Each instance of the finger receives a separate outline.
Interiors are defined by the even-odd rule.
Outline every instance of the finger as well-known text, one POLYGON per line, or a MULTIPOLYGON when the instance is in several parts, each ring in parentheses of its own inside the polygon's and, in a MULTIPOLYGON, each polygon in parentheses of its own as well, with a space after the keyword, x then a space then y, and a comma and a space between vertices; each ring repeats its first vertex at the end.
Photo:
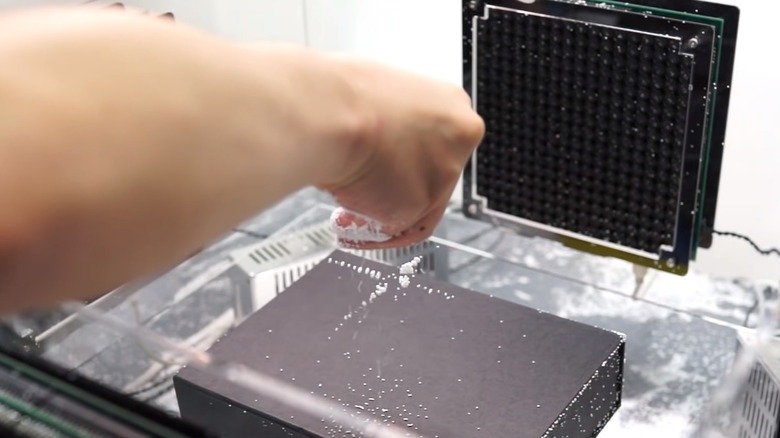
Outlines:
POLYGON ((340 241, 369 242, 384 242, 392 239, 393 235, 392 230, 373 218, 342 208, 338 208, 332 213, 330 221, 332 230, 340 241))
POLYGON ((473 106, 473 103, 471 95, 463 88, 459 86, 456 86, 456 93, 462 101, 466 103, 470 106, 473 106))
POLYGON ((459 127, 457 139, 462 146, 470 153, 474 151, 483 140, 486 128, 484 120, 478 115, 472 112, 469 116, 464 118, 464 122, 459 127))
POLYGON ((371 250, 378 249, 387 249, 403 247, 413 245, 425 240, 430 237, 441 220, 446 209, 446 203, 445 206, 437 208, 420 220, 413 226, 396 236, 388 240, 380 242, 373 242, 345 239, 339 239, 339 244, 345 247, 357 249, 371 250))

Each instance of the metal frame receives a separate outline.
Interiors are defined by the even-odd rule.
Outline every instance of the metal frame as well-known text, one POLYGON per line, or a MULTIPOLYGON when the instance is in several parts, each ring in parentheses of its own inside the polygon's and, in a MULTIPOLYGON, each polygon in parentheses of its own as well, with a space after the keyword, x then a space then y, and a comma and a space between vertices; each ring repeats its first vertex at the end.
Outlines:
MULTIPOLYGON (((235 251, 230 255, 233 265, 225 274, 231 281, 236 299, 234 310, 237 325, 272 300, 319 263, 323 259, 329 256, 335 248, 336 237, 327 221, 299 230, 284 234, 278 239, 269 239, 258 244, 235 251)), ((423 257, 419 269, 445 281, 448 275, 447 250, 429 240, 409 247, 378 250, 344 250, 369 260, 398 266, 417 256, 423 257)))

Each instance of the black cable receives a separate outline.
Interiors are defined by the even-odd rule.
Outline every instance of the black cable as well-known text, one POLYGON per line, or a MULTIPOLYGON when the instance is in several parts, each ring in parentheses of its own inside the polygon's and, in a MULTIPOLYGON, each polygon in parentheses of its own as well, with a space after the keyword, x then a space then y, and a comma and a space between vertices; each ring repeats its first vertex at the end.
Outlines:
POLYGON ((740 234, 732 232, 726 232, 714 230, 713 233, 714 235, 718 235, 726 237, 731 237, 739 239, 745 241, 751 245, 756 251, 762 255, 766 256, 771 255, 775 255, 780 256, 780 249, 775 248, 763 249, 758 246, 752 239, 747 236, 740 234))
POLYGON ((149 383, 143 387, 131 392, 130 392, 125 395, 132 397, 137 397, 141 395, 160 388, 168 386, 172 381, 173 376, 166 373, 162 378, 158 377, 157 380, 153 381, 149 383))
POLYGON ((146 396, 141 397, 137 397, 139 400, 145 403, 149 403, 154 401, 158 399, 164 395, 170 392, 174 387, 174 385, 172 377, 169 377, 165 383, 155 387, 155 391, 147 394, 146 396))
POLYGON ((242 234, 258 239, 263 240, 269 237, 268 235, 240 228, 233 228, 232 230, 233 232, 242 234))
POLYGON ((750 318, 755 312, 758 308, 759 304, 759 301, 757 297, 754 302, 747 312, 742 325, 747 328, 750 318))

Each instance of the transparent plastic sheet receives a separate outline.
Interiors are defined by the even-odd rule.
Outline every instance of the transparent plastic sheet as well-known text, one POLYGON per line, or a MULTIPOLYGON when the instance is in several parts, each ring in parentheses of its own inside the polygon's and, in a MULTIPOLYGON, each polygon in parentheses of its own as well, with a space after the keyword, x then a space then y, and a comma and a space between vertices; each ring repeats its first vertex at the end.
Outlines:
MULTIPOLYGON (((76 314, 85 321, 110 330, 121 336, 131 339, 143 347, 147 354, 161 362, 194 367, 212 376, 238 385, 253 392, 259 398, 270 399, 294 408, 302 415, 318 419, 325 419, 344 430, 352 431, 355 436, 384 438, 421 437, 404 428, 389 426, 378 419, 373 419, 360 409, 346 410, 342 405, 312 394, 290 383, 259 372, 242 364, 217 361, 207 353, 164 337, 148 329, 87 307, 80 303, 69 303, 63 306, 63 310, 76 314)), ((776 326, 778 311, 776 295, 763 295, 761 304, 760 325, 764 343, 754 348, 744 348, 737 357, 733 369, 717 387, 697 429, 692 438, 734 438, 738 436, 733 430, 733 418, 739 414, 736 409, 750 370, 755 364, 757 350, 770 341, 776 326)), ((486 259, 491 255, 483 254, 486 259)))
POLYGON ((79 303, 72 302, 62 305, 65 309, 76 314, 80 317, 131 338, 158 354, 176 358, 179 363, 196 368, 218 379, 223 379, 252 392, 259 397, 269 399, 288 406, 305 415, 329 421, 339 426, 353 435, 369 438, 419 438, 416 434, 393 425, 385 424, 375 418, 368 417, 361 411, 347 409, 324 398, 313 395, 296 386, 259 372, 242 364, 217 361, 206 352, 178 344, 144 328, 135 326, 97 311, 92 310, 79 303))
MULTIPOLYGON (((429 254, 421 274, 437 277, 451 284, 570 319, 627 334, 627 386, 622 407, 600 436, 607 438, 628 436, 645 431, 679 437, 691 436, 691 427, 700 428, 698 438, 737 437, 729 433, 703 435, 700 430, 718 431, 726 415, 702 415, 703 400, 712 405, 714 382, 721 382, 734 361, 735 335, 727 324, 711 324, 671 305, 631 299, 630 271, 602 259, 583 255, 544 241, 522 238, 485 223, 477 223, 455 215, 446 217, 441 230, 422 248, 406 248, 384 259, 375 252, 347 251, 390 266, 391 271, 419 255, 429 254), (635 383, 647 376, 651 385, 643 388, 635 383), (685 417, 685 429, 671 420, 685 417), (674 364, 685 363, 685 370, 674 370, 674 364)), ((131 293, 126 305, 110 311, 70 304, 65 313, 78 310, 79 318, 89 324, 71 337, 85 340, 58 345, 47 356, 105 384, 176 415, 180 413, 170 380, 185 363, 223 381, 237 381, 260 399, 283 400, 296 411, 296 419, 308 417, 316 422, 334 412, 346 415, 342 422, 338 415, 332 416, 342 431, 353 428, 356 417, 366 421, 367 410, 348 408, 327 396, 298 380, 292 381, 288 362, 284 364, 284 374, 262 374, 240 364, 215 363, 211 354, 205 354, 223 334, 242 321, 231 316, 230 288, 220 276, 227 252, 213 251, 211 256, 176 269, 159 281, 156 287, 131 293), (295 394, 308 397, 306 403, 298 403, 295 394), (168 281, 169 277, 181 278, 181 282, 168 281), (204 306, 216 309, 210 314, 204 306)), ((326 225, 332 208, 323 204, 305 210, 293 205, 281 229, 275 226, 264 232, 279 237, 289 236, 307 241, 326 225)), ((282 278, 294 267, 320 261, 336 248, 327 238, 324 246, 290 254, 290 258, 259 277, 282 278)), ((488 389, 466 396, 475 426, 501 421, 502 415, 482 412, 488 389)), ((418 432, 395 414, 398 436, 416 436, 411 433, 424 433, 426 420, 413 417, 432 413, 416 409, 422 400, 415 394, 413 405, 406 403, 418 432)), ((244 240, 231 247, 230 251, 254 245, 264 245, 263 241, 244 240)), ((720 390, 731 407, 741 407, 739 397, 720 390)), ((377 284, 369 279, 356 286, 369 294, 377 284)), ((445 373, 457 365, 448 361, 433 362, 445 373)), ((360 260, 349 274, 353 281, 365 267, 360 260)), ((649 290, 648 300, 658 300, 657 290, 649 290)), ((481 358, 486 364, 501 358, 490 355, 481 358)), ((347 322, 336 317, 330 322, 334 327, 347 322)), ((358 371, 350 382, 363 385, 358 371)), ((270 282, 261 284, 259 289, 278 287, 270 282)), ((738 391, 744 387, 743 379, 736 379, 738 391)), ((443 401, 450 391, 446 387, 440 394, 443 401)), ((383 436, 368 431, 364 431, 361 436, 383 436)), ((328 353, 339 357, 346 349, 328 353)), ((432 414, 429 425, 440 419, 432 414)), ((485 436, 463 432, 465 436, 485 436)), ((681 291, 684 284, 671 289, 681 291)), ((325 436, 350 436, 339 433, 325 436)))

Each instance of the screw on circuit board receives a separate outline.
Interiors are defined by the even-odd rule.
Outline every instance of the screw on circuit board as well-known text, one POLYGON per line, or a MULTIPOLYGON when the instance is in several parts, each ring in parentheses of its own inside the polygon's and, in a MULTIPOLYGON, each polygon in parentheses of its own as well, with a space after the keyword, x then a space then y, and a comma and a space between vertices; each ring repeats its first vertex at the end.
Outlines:
POLYGON ((699 41, 697 37, 694 37, 689 40, 688 40, 687 44, 688 48, 692 49, 696 49, 698 47, 699 43, 699 41))

